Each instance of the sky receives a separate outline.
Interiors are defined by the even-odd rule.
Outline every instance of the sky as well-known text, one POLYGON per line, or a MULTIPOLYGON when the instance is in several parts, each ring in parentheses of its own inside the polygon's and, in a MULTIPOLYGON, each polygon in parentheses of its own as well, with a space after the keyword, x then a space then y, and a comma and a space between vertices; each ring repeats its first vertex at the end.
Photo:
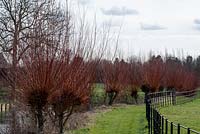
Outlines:
POLYGON ((199 6, 200 4, 200 0, 74 0, 81 6, 85 7, 90 17, 95 13, 98 19, 98 23, 103 24, 107 24, 111 25, 111 28, 119 30, 121 26, 120 38, 119 47, 126 56, 135 55, 139 53, 146 53, 150 51, 157 53, 163 53, 167 50, 170 54, 177 51, 182 51, 186 54, 194 56, 200 55, 200 10, 199 6))

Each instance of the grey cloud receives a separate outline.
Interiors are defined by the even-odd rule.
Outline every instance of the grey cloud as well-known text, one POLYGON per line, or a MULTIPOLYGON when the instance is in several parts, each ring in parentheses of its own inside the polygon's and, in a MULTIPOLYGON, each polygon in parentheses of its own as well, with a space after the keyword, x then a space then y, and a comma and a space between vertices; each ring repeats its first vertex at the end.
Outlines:
POLYGON ((78 2, 82 5, 86 5, 90 3, 92 1, 90 0, 78 0, 78 2))
POLYGON ((200 19, 195 19, 194 22, 196 24, 200 24, 200 19))
POLYGON ((156 24, 145 24, 141 23, 141 29, 144 30, 163 30, 167 28, 156 24))
POLYGON ((198 30, 199 32, 200 30, 200 19, 195 19, 194 22, 195 26, 194 24, 194 29, 198 30))
POLYGON ((102 9, 102 13, 106 15, 113 15, 117 16, 132 15, 137 15, 138 13, 138 11, 133 9, 131 9, 124 7, 119 8, 121 7, 113 7, 109 9, 102 9))

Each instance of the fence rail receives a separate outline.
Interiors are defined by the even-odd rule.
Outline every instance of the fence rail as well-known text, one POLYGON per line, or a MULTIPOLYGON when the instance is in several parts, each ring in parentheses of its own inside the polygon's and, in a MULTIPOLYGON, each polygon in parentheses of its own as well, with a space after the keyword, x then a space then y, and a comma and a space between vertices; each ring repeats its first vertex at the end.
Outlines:
POLYGON ((169 91, 153 93, 150 93, 145 96, 146 108, 146 117, 148 121, 148 124, 149 134, 200 134, 200 132, 199 132, 188 127, 184 126, 180 124, 176 124, 173 122, 169 120, 160 113, 158 109, 161 107, 164 107, 172 105, 180 104, 191 101, 192 100, 200 96, 200 91, 198 90, 194 90, 190 91, 181 92, 169 91))

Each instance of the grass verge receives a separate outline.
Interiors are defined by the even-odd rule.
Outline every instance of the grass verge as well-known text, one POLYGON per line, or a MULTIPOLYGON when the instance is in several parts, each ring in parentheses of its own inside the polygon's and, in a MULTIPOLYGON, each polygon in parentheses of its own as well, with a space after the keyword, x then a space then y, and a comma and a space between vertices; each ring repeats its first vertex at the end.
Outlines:
POLYGON ((74 131, 73 130, 73 134, 143 134, 147 133, 147 122, 145 118, 145 110, 144 106, 129 106, 131 105, 127 106, 114 108, 111 109, 113 110, 103 113, 101 113, 97 114, 94 120, 95 123, 89 127, 74 131))
POLYGON ((200 99, 197 99, 190 102, 184 104, 172 106, 167 107, 163 108, 160 109, 160 113, 162 114, 172 122, 176 123, 176 124, 180 123, 180 124, 195 130, 200 131, 200 99))

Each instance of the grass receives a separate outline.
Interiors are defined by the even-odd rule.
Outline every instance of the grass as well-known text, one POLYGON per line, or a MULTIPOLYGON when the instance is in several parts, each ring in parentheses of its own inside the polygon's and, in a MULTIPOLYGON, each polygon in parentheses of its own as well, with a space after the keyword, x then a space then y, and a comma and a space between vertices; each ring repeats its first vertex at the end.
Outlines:
MULTIPOLYGON (((96 114, 94 118, 92 115, 92 125, 89 125, 88 127, 73 131, 72 133, 75 134, 143 134, 147 133, 148 129, 147 128, 147 122, 145 116, 145 106, 135 106, 127 105, 124 107, 115 107, 111 108, 111 111, 103 112, 96 114)), ((105 94, 104 85, 99 83, 94 85, 95 86, 92 95, 92 104, 96 105, 101 104, 99 105, 104 104, 105 94)), ((144 93, 140 91, 138 94, 140 99, 143 101, 144 93)), ((128 101, 131 102, 133 101, 133 98, 129 95, 128 101)))
POLYGON ((121 108, 112 108, 112 110, 108 112, 104 113, 99 113, 95 118, 95 123, 87 128, 85 128, 78 130, 74 131, 73 134, 143 134, 147 133, 147 127, 146 129, 147 123, 145 116, 145 107, 143 106, 129 106, 131 105, 121 108))
POLYGON ((95 105, 101 105, 105 102, 104 101, 105 96, 104 85, 99 83, 94 85, 94 90, 92 92, 92 99, 91 97, 92 101, 92 104, 95 105))
MULTIPOLYGON (((104 104, 105 95, 106 95, 104 88, 104 84, 100 83, 96 83, 95 85, 94 83, 94 89, 92 91, 91 102, 93 106, 98 106, 104 104)), ((136 104, 135 100, 133 97, 132 98, 130 94, 132 93, 130 92, 126 89, 125 91, 124 89, 124 92, 119 94, 115 101, 115 102, 120 103, 132 104, 136 104)), ((140 89, 138 92, 138 103, 143 103, 144 99, 144 94, 140 89)), ((108 98, 107 97, 106 102, 108 102, 108 98)))
POLYGON ((0 87, 0 103, 7 103, 8 94, 9 88, 7 87, 0 87))
MULTIPOLYGON (((200 99, 197 99, 191 102, 179 105, 171 106, 163 108, 160 109, 161 114, 162 114, 172 122, 176 123, 176 124, 180 123, 180 124, 195 130, 200 131, 200 99)), ((183 133, 187 132, 186 131, 182 129, 183 133)))

